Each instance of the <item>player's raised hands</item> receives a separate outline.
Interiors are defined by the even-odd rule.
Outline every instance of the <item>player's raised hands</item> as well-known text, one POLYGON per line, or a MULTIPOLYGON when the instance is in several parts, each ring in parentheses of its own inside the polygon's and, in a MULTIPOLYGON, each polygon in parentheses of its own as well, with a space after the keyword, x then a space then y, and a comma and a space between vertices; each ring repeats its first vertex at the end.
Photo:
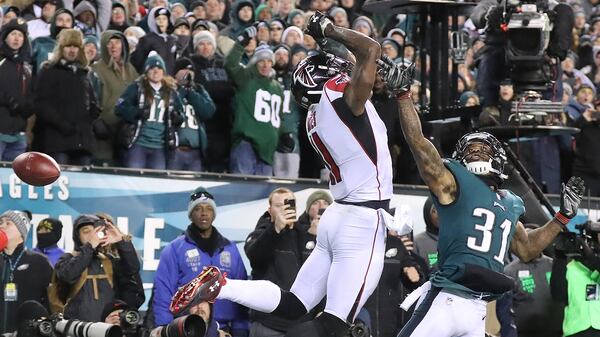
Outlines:
POLYGON ((585 192, 585 185, 583 180, 579 177, 571 177, 567 183, 568 184, 562 183, 561 187, 560 198, 560 214, 569 219, 573 218, 576 215, 577 211, 585 192))
POLYGON ((328 25, 332 24, 331 20, 324 14, 318 11, 312 15, 308 21, 305 33, 311 36, 315 39, 323 39, 325 36, 325 30, 328 25))
POLYGON ((378 69, 378 73, 386 84, 388 89, 397 96, 401 96, 410 91, 414 76, 415 68, 414 63, 404 64, 406 63, 396 63, 391 59, 385 55, 382 55, 380 59, 377 60, 378 69))

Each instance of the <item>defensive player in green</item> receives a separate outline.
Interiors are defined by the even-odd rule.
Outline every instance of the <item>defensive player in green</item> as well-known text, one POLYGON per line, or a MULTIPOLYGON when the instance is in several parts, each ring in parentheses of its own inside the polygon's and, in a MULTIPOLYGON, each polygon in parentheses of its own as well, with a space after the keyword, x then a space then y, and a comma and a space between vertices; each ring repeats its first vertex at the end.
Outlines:
POLYGON ((436 149, 422 133, 419 117, 414 108, 410 95, 410 87, 415 66, 404 67, 384 58, 379 61, 380 73, 390 89, 397 94, 400 122, 404 135, 416 161, 421 177, 430 189, 440 220, 438 251, 439 271, 433 274, 429 282, 408 297, 403 306, 409 306, 420 296, 419 303, 412 317, 397 337, 454 336, 476 337, 484 335, 485 326, 486 302, 496 298, 513 287, 514 280, 503 274, 504 259, 509 248, 523 261, 528 261, 540 254, 576 213, 585 189, 581 178, 573 177, 567 183, 562 185, 560 210, 545 226, 527 233, 518 218, 525 212, 523 201, 509 190, 499 189, 502 183, 507 177, 504 173, 504 165, 507 158, 501 143, 493 135, 483 132, 476 132, 465 135, 458 142, 452 159, 443 161, 436 149))
POLYGON ((268 45, 259 45, 247 66, 240 65, 245 46, 256 36, 256 27, 250 26, 237 38, 237 42, 226 58, 225 67, 229 76, 233 80, 236 87, 236 93, 234 101, 234 123, 232 131, 232 148, 230 158, 230 172, 235 173, 269 176, 273 175, 273 156, 278 143, 284 94, 281 85, 274 79, 275 71, 273 70, 274 54, 268 45))

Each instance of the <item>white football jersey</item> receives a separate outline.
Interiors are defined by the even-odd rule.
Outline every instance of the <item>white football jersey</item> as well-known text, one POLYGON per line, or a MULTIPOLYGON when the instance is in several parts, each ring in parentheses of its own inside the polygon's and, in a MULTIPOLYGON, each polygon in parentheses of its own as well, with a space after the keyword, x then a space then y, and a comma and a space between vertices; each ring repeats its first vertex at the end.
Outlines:
POLYGON ((391 158, 388 147, 386 127, 370 101, 366 101, 365 108, 366 112, 358 117, 354 116, 343 98, 344 89, 351 79, 346 75, 340 74, 327 81, 323 88, 323 92, 319 104, 309 110, 306 121, 307 134, 313 147, 321 157, 330 172, 330 190, 335 200, 341 200, 349 202, 359 202, 391 199, 393 191, 392 180, 393 176, 391 158))

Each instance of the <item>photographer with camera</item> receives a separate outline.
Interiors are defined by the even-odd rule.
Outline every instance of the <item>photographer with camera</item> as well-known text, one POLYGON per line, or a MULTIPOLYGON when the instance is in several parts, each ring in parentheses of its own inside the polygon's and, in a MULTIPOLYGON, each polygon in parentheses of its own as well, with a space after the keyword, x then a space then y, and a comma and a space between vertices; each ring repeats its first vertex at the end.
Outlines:
POLYGON ((175 64, 175 78, 177 81, 178 87, 177 91, 182 101, 185 114, 185 118, 178 132, 179 138, 179 142, 178 147, 169 151, 167 162, 167 168, 171 170, 186 170, 199 172, 203 170, 202 163, 205 157, 205 152, 208 144, 204 121, 212 118, 216 110, 215 105, 209 94, 200 83, 194 83, 195 72, 194 65, 190 59, 186 58, 179 58, 175 64))
POLYGON ((575 121, 574 126, 580 129, 579 133, 575 135, 575 146, 573 168, 573 174, 582 177, 586 182, 590 196, 600 196, 600 149, 597 144, 600 144, 600 113, 594 108, 587 108, 582 112, 580 117, 575 121))
MULTIPOLYGON (((305 259, 316 245, 316 239, 313 243, 310 239, 310 235, 316 236, 316 222, 308 219, 317 219, 320 208, 328 206, 332 201, 331 197, 325 191, 317 191, 310 195, 307 202, 308 209, 301 225, 296 212, 296 200, 292 191, 286 188, 278 188, 269 193, 269 208, 259 219, 255 229, 248 236, 244 248, 252 268, 252 280, 269 280, 285 290, 290 289, 299 270, 305 259)), ((298 320, 291 320, 278 317, 272 314, 250 310, 251 323, 250 337, 275 336, 283 337, 289 329, 299 323, 307 321, 314 317, 313 311, 298 320)))
POLYGON ((73 231, 74 251, 63 255, 56 264, 51 287, 48 290, 52 313, 63 313, 66 319, 76 319, 92 322, 99 322, 105 306, 116 298, 128 299, 131 303, 127 303, 136 309, 144 302, 143 289, 136 274, 140 272, 140 264, 130 235, 125 235, 111 222, 93 215, 83 214, 74 221, 73 231))
POLYGON ((52 268, 46 257, 38 253, 26 249, 24 242, 27 237, 29 220, 25 213, 19 211, 9 210, 0 215, 0 334, 17 330, 17 314, 19 306, 26 301, 34 300, 47 307, 48 301, 46 290, 48 286, 52 272, 52 268))
MULTIPOLYGON (((564 59, 572 43, 572 30, 574 23, 573 11, 569 5, 550 0, 527 1, 503 0, 482 0, 475 7, 470 17, 476 28, 481 29, 485 28, 485 45, 481 50, 479 67, 477 77, 477 91, 482 98, 482 107, 495 106, 498 101, 498 91, 500 82, 506 77, 510 77, 515 81, 517 74, 509 74, 509 68, 506 62, 506 58, 510 35, 508 26, 511 14, 517 12, 517 8, 525 4, 535 4, 538 13, 542 13, 541 18, 545 21, 546 15, 553 27, 549 35, 548 47, 543 51, 543 59, 538 66, 545 78, 546 84, 554 84, 552 89, 546 90, 544 95, 546 99, 560 100, 562 93, 560 61, 564 59)), ((529 76, 532 78, 522 78, 523 82, 539 81, 541 76, 529 76)), ((523 20, 523 26, 528 28, 529 20, 523 20)), ((532 21, 536 18, 532 13, 532 21)), ((528 45, 522 43, 518 46, 528 45)), ((525 34, 520 34, 522 39, 525 34)), ((524 76, 521 72, 518 76, 524 76)), ((530 62, 527 66, 531 66, 530 62)))
POLYGON ((330 194, 324 190, 317 190, 310 194, 307 200, 305 210, 298 218, 297 225, 300 231, 300 248, 302 252, 302 262, 306 261, 306 260, 312 252, 316 246, 316 242, 317 230, 320 219, 326 208, 334 202, 330 194))
POLYGON ((562 232, 555 245, 556 257, 554 261, 550 283, 551 294, 553 298, 566 304, 564 313, 563 330, 564 336, 583 337, 600 336, 600 223, 588 223, 576 226, 580 231, 580 235, 570 232, 562 232))

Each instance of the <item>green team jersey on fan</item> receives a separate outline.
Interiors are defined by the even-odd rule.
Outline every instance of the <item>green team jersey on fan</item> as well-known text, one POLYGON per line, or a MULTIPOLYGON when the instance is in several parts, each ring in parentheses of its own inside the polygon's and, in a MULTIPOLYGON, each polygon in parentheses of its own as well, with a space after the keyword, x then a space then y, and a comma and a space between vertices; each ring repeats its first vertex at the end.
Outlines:
MULTIPOLYGON (((524 204, 520 197, 507 190, 493 190, 474 174, 470 172, 456 160, 445 160, 444 164, 454 176, 457 188, 457 197, 450 205, 441 205, 435 197, 433 199, 440 218, 438 249, 438 261, 439 271, 433 274, 430 280, 433 286, 443 288, 458 295, 472 296, 476 297, 481 294, 455 282, 462 277, 465 270, 465 263, 489 269, 498 273, 503 273, 504 261, 519 218, 524 212, 524 204)), ((500 294, 485 294, 491 296, 500 294)))
POLYGON ((284 96, 283 90, 280 84, 272 78, 261 76, 256 69, 255 65, 242 66, 240 62, 244 49, 240 44, 236 44, 226 58, 225 67, 229 75, 233 80, 237 88, 234 103, 235 118, 232 133, 232 147, 237 145, 242 139, 251 143, 258 157, 269 165, 273 165, 273 156, 279 140, 279 130, 281 123, 281 115, 284 96))

